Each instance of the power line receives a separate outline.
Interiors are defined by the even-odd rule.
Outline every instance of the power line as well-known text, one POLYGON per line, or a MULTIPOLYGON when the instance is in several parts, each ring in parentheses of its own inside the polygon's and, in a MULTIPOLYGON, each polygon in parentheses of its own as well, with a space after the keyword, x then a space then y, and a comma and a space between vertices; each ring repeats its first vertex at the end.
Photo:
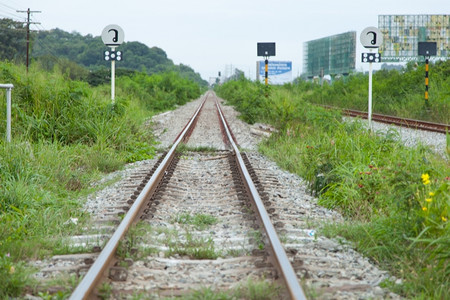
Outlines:
MULTIPOLYGON (((10 13, 0 11, 0 17, 2 17, 8 19, 12 19, 12 14, 8 14, 10 13)), ((19 20, 15 20, 14 19, 12 20, 17 21, 19 20)), ((15 18, 17 18, 16 16, 15 18)))
MULTIPOLYGON (((50 54, 50 56, 57 60, 59 62, 61 62, 61 60, 57 54, 45 43, 43 43, 38 37, 35 41, 42 49, 46 50, 46 52, 50 54)), ((41 25, 40 24, 41 29, 36 26, 37 29, 40 30, 48 31, 41 25)))
POLYGON ((26 52, 26 68, 28 74, 29 60, 29 51, 30 33, 30 24, 41 24, 37 22, 30 22, 30 17, 31 13, 41 13, 41 11, 31 11, 29 7, 27 10, 28 11, 19 11, 19 10, 16 12, 23 13, 27 13, 27 22, 26 20, 27 26, 27 36, 26 43, 27 47, 26 52))
POLYGON ((18 15, 13 13, 17 11, 17 9, 5 4, 0 2, 0 6, 2 6, 5 8, 1 8, 1 11, 2 13, 7 15, 8 16, 3 15, 4 17, 11 18, 10 16, 14 17, 15 18, 22 18, 18 15), (13 12, 11 12, 7 11, 9 10, 13 12))
POLYGON ((13 14, 6 11, 0 10, 0 16, 5 17, 3 18, 13 19, 15 21, 20 21, 17 19, 20 19, 20 16, 18 15, 13 14))
POLYGON ((10 8, 14 10, 18 10, 17 9, 17 7, 21 8, 25 8, 27 6, 23 3, 20 2, 22 1, 7 0, 8 4, 0 3, 4 6, 10 8), (12 8, 11 5, 17 6, 16 7, 16 8, 12 8))
POLYGON ((5 7, 14 11, 16 10, 16 9, 10 6, 3 3, 0 3, 0 5, 4 6, 5 7))

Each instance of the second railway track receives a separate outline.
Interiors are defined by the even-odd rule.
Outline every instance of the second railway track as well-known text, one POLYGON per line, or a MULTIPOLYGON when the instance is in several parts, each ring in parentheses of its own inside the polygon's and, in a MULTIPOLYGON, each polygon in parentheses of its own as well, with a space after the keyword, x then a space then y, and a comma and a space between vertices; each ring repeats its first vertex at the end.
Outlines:
MULTIPOLYGON (((203 287, 208 287, 215 291, 229 290, 244 285, 251 280, 255 282, 278 283, 280 287, 277 294, 270 298, 303 298, 303 292, 295 287, 286 288, 271 247, 257 214, 251 209, 252 205, 235 162, 237 154, 231 146, 223 142, 224 133, 220 129, 214 101, 215 95, 211 93, 205 103, 196 127, 183 150, 176 151, 174 161, 164 173, 163 180, 149 202, 138 209, 140 218, 139 226, 126 236, 108 268, 103 271, 97 283, 103 282, 85 295, 77 292, 78 287, 72 295, 72 299, 93 298, 106 289, 111 299, 123 299, 139 295, 140 299, 153 299, 157 297, 184 295, 203 287)), ((298 187, 302 182, 280 171, 275 172, 276 167, 262 161, 259 155, 248 152, 243 158, 268 213, 270 220, 284 244, 296 284, 302 281, 312 298, 323 299, 396 298, 396 296, 378 287, 379 283, 388 276, 349 248, 314 234, 314 229, 320 222, 339 221, 341 216, 317 206, 312 198, 285 187, 287 181, 298 187)), ((128 188, 129 196, 111 205, 110 213, 102 216, 103 221, 118 223, 126 211, 132 210, 132 205, 147 182, 158 164, 155 160, 149 162, 153 171, 145 170, 145 163, 133 174, 128 176, 136 182, 117 187, 128 188)), ((68 257, 75 262, 66 269, 83 276, 94 260, 98 261, 99 254, 88 253, 68 257)), ((110 227, 105 227, 107 231, 97 235, 97 244, 101 247, 110 227)), ((53 260, 65 260, 64 255, 53 260)), ((51 267, 47 267, 47 273, 51 273, 51 267)))

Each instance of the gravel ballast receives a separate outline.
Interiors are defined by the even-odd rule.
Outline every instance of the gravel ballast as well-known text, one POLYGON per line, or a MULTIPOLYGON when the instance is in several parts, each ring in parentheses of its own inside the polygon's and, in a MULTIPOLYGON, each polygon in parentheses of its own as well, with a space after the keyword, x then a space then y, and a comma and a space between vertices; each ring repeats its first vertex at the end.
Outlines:
MULTIPOLYGON (((343 217, 338 213, 319 206, 316 199, 306 191, 306 184, 303 179, 280 168, 273 162, 257 152, 258 144, 275 129, 261 124, 249 125, 240 120, 236 111, 222 102, 222 110, 240 147, 244 149, 258 176, 264 184, 271 201, 278 213, 277 222, 283 222, 284 245, 304 266, 302 270, 307 286, 313 289, 321 289, 321 296, 316 299, 396 299, 401 298, 378 286, 383 280, 391 278, 387 272, 382 270, 341 241, 330 239, 319 235, 321 224, 343 222, 343 217), (344 280, 347 284, 341 285, 344 280)), ((93 219, 102 219, 105 215, 105 207, 112 207, 116 201, 126 201, 131 193, 123 186, 132 185, 131 178, 154 164, 157 158, 128 165, 122 170, 107 175, 99 184, 115 179, 115 183, 87 197, 84 206, 85 211, 92 215, 93 219)), ((151 121, 151 127, 158 142, 157 147, 163 152, 172 144, 179 133, 189 120, 201 102, 200 98, 174 110, 154 116, 151 121)), ((187 146, 192 147, 209 147, 218 150, 228 150, 218 130, 210 127, 214 122, 207 119, 200 119, 187 146)), ((446 135, 401 128, 395 128, 406 145, 410 146, 420 143, 431 146, 434 151, 444 154, 446 145, 446 135)), ((164 268, 171 263, 169 258, 157 257, 151 262, 158 268, 164 268)), ((36 267, 44 268, 59 264, 53 260, 35 262, 36 267)), ((383 131, 392 130, 392 126, 373 122, 374 131, 383 131)), ((214 110, 213 101, 205 103, 205 112, 214 110)), ((226 268, 226 259, 230 259, 230 266, 237 263, 231 258, 225 258, 225 264, 220 268, 226 268)), ((189 274, 189 281, 196 281, 195 275, 189 274)), ((135 267, 142 267, 142 263, 137 262, 135 267)), ((209 282, 199 277, 198 282, 209 282)), ((245 263, 252 264, 250 257, 245 263)), ((46 277, 40 272, 37 276, 46 277)), ((214 261, 208 263, 214 266, 214 261)), ((102 239, 97 242, 101 245, 102 239)))

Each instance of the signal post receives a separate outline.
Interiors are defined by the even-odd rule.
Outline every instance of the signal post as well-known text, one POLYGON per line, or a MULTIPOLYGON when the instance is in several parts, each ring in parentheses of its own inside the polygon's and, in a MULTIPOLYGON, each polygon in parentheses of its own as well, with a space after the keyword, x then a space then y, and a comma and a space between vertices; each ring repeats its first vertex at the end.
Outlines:
POLYGON ((429 60, 431 56, 436 56, 437 52, 437 49, 436 42, 419 42, 418 45, 418 52, 419 56, 424 56, 425 58, 425 108, 428 109, 430 105, 429 102, 429 96, 428 92, 429 86, 429 60))
POLYGON ((114 103, 115 97, 115 61, 122 61, 122 51, 117 51, 116 53, 116 48, 123 43, 124 39, 124 34, 123 30, 120 26, 112 24, 105 27, 102 32, 102 40, 106 46, 108 46, 111 48, 110 51, 104 51, 104 59, 107 61, 111 61, 111 95, 112 103, 114 103))
POLYGON ((381 54, 377 52, 378 53, 372 53, 372 49, 378 49, 382 43, 383 37, 379 29, 375 27, 367 27, 361 32, 360 37, 361 44, 371 52, 367 53, 362 53, 362 62, 369 63, 369 79, 368 102, 368 115, 369 129, 372 129, 372 122, 371 124, 372 116, 372 75, 373 71, 372 64, 373 62, 377 63, 381 62, 381 54))
MULTIPOLYGON (((257 56, 261 56, 264 57, 265 61, 265 84, 267 90, 268 87, 268 67, 269 57, 271 56, 275 56, 275 44, 274 42, 266 43, 260 42, 262 43, 257 43, 257 56)), ((266 90, 266 98, 267 96, 268 98, 268 94, 266 90)))

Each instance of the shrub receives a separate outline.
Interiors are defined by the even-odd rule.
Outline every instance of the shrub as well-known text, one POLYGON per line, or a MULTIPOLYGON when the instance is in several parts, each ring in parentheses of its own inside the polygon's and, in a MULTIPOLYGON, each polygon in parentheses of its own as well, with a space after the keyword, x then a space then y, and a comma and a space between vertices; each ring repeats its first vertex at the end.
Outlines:
MULTIPOLYGON (((345 80, 323 87, 304 82, 282 87, 273 87, 265 109, 255 111, 254 120, 270 122, 279 128, 279 132, 260 145, 260 151, 273 159, 282 167, 303 177, 307 183, 310 191, 319 197, 319 204, 342 212, 348 221, 344 224, 327 226, 326 231, 331 236, 341 236, 352 241, 359 250, 405 281, 402 285, 387 283, 393 290, 408 298, 420 295, 426 298, 440 299, 445 296, 449 288, 450 229, 449 214, 450 199, 448 167, 447 160, 435 154, 425 146, 405 147, 394 129, 385 133, 368 132, 360 122, 345 123, 338 113, 311 106, 308 101, 347 104, 351 96, 356 98, 355 105, 365 89, 366 79, 364 75, 355 75, 345 80)), ((242 81, 227 83, 217 90, 224 98, 230 97, 236 108, 243 109, 242 103, 249 100, 239 98, 260 85, 242 81)), ((413 68, 409 77, 391 93, 392 98, 410 95, 407 89, 417 83, 417 71, 413 68)), ((385 78, 393 83, 402 78, 395 72, 384 72, 385 78)), ((437 93, 447 94, 449 89, 443 89, 437 93)))

